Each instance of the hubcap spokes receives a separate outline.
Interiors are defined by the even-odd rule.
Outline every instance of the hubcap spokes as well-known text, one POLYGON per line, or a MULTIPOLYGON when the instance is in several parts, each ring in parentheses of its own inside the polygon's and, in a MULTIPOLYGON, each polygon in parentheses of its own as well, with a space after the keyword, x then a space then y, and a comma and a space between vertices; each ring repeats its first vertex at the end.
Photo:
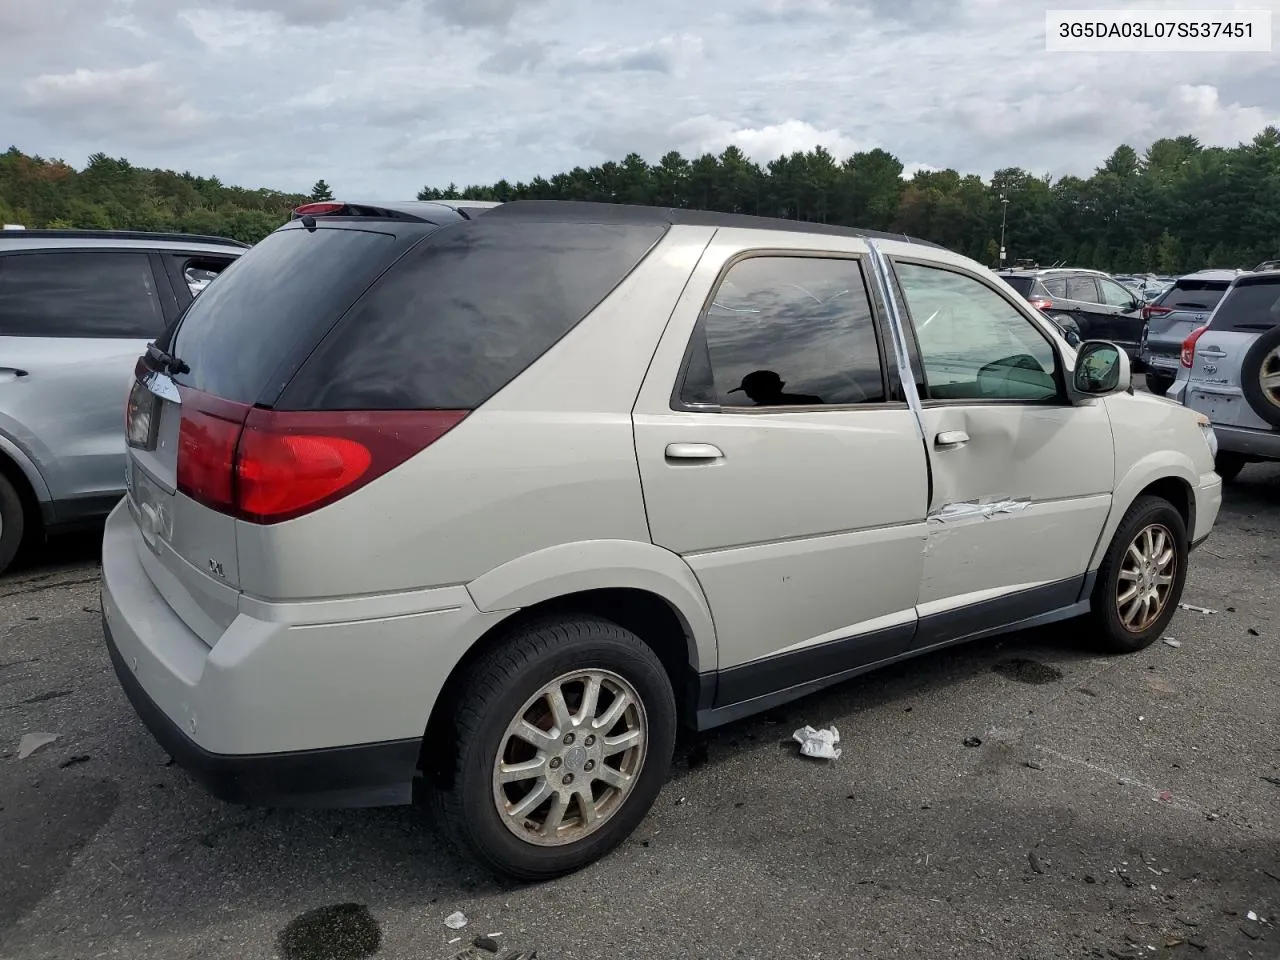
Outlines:
POLYGON ((1139 531, 1126 549, 1119 574, 1116 601, 1117 612, 1125 629, 1133 633, 1141 633, 1148 629, 1163 613, 1169 602, 1177 569, 1177 554, 1172 533, 1163 524, 1151 524, 1139 531))
POLYGON ((493 771, 493 797, 506 828, 525 841, 546 847, 576 842, 595 832, 623 805, 638 779, 647 751, 647 720, 642 702, 632 685, 619 675, 607 670, 582 670, 557 678, 535 694, 507 727, 493 771))

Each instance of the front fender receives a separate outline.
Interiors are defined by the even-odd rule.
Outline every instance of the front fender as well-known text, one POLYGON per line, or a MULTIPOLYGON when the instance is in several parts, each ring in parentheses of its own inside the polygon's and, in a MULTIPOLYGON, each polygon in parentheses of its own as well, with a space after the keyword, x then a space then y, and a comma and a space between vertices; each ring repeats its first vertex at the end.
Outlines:
MULTIPOLYGON (((1090 571, 1098 568, 1124 516, 1142 491, 1157 481, 1172 479, 1182 482, 1187 487, 1188 501, 1194 510, 1196 490, 1200 482, 1200 474, 1190 456, 1176 449, 1165 449, 1148 452, 1127 466, 1123 474, 1117 477, 1111 509, 1090 563, 1090 571)), ((1194 535, 1194 530, 1188 529, 1189 536, 1194 535)), ((1190 523, 1194 526, 1194 515, 1190 523)))
POLYGON ((0 428, 0 453, 6 456, 16 464, 26 479, 40 504, 47 504, 52 500, 49 488, 39 469, 23 448, 0 428))
POLYGON ((651 543, 626 540, 595 540, 558 545, 535 552, 504 564, 466 584, 475 606, 484 613, 522 608, 575 593, 599 589, 626 588, 646 590, 666 600, 686 625, 691 668, 699 672, 714 670, 718 664, 717 644, 711 610, 696 576, 680 556, 651 543))

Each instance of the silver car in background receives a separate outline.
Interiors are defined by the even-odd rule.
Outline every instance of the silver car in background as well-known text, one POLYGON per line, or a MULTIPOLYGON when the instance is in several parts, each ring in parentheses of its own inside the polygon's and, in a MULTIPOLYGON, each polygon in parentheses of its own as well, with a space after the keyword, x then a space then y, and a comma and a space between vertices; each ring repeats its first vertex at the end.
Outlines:
POLYGON ((25 540, 105 517, 124 494, 125 446, 120 429, 134 368, 149 343, 174 321, 208 282, 243 253, 247 245, 230 240, 174 234, 71 230, 0 230, 0 572, 9 566, 25 540))
POLYGON ((1183 343, 1192 331, 1204 324, 1235 278, 1244 272, 1239 270, 1202 270, 1177 279, 1171 287, 1142 310, 1144 321, 1138 355, 1146 370, 1146 385, 1151 392, 1161 396, 1165 396, 1177 377, 1183 343))
POLYGON ((1234 281, 1206 324, 1189 334, 1182 349, 1182 362, 1187 374, 1185 385, 1180 382, 1182 403, 1210 418, 1219 442, 1215 469, 1227 481, 1234 479, 1249 462, 1280 461, 1280 271, 1244 274, 1234 281))

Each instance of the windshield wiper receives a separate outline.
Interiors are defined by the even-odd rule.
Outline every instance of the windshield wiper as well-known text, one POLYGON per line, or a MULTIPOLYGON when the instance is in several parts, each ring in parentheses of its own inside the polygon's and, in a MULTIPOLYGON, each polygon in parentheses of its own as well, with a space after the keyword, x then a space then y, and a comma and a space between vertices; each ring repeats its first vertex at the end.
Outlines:
POLYGON ((185 362, 159 347, 153 342, 147 346, 147 356, 165 371, 172 375, 179 375, 190 371, 189 365, 185 362))

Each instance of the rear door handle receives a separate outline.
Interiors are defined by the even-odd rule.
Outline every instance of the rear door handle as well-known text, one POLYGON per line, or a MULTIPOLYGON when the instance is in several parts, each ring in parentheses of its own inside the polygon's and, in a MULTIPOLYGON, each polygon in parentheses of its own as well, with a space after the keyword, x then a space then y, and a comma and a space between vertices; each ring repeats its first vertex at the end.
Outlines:
POLYGON ((1201 351, 1201 356, 1217 359, 1228 356, 1227 352, 1215 347, 1211 347, 1201 351))
POLYGON ((23 369, 4 367, 0 367, 0 381, 7 381, 18 378, 22 378, 28 376, 28 371, 23 369))
POLYGON ((961 446, 969 441, 969 437, 967 433, 961 430, 956 430, 952 431, 944 431, 937 434, 935 440, 935 447, 942 449, 949 449, 961 446))
POLYGON ((665 455, 668 460, 711 461, 723 458, 724 454, 716 445, 705 443, 686 443, 669 443, 665 450, 665 455))

